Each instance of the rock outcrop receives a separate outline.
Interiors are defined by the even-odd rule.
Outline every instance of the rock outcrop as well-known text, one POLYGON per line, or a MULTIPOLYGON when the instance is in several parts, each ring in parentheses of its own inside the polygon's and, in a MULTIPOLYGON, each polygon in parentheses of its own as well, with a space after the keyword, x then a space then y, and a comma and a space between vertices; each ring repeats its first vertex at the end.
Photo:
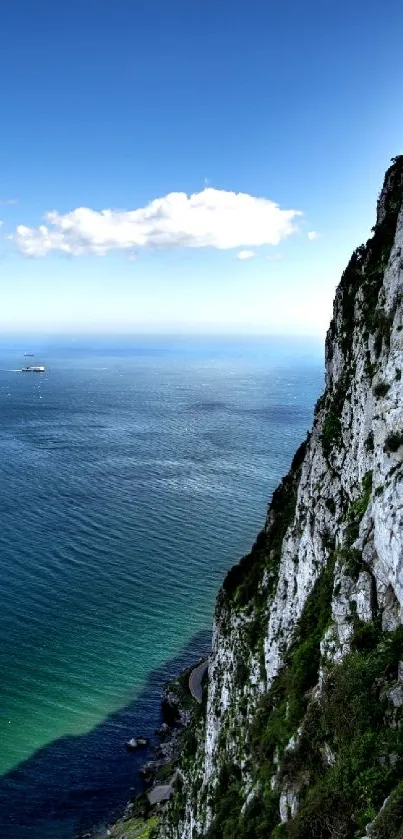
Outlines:
POLYGON ((316 406, 312 431, 296 453, 289 472, 273 495, 265 526, 249 554, 227 574, 217 601, 205 710, 193 724, 192 746, 183 753, 180 767, 181 785, 164 812, 159 829, 160 839, 261 839, 270 837, 391 839, 403 834, 403 384, 403 156, 393 160, 378 201, 377 218, 372 238, 354 252, 335 295, 333 318, 326 338, 326 390, 316 406))

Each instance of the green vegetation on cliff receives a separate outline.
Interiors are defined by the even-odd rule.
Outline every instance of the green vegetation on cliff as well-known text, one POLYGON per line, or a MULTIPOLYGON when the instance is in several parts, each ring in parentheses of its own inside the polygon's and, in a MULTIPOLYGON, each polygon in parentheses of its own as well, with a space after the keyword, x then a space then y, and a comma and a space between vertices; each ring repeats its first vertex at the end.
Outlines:
POLYGON ((296 452, 289 472, 273 495, 265 524, 250 553, 228 572, 218 597, 209 701, 198 706, 182 739, 178 789, 163 813, 157 839, 403 839, 403 626, 399 625, 397 597, 392 585, 396 566, 391 563, 390 583, 383 566, 376 578, 381 555, 376 553, 376 527, 382 512, 382 526, 392 508, 395 540, 398 532, 390 495, 382 511, 383 488, 381 458, 389 480, 399 467, 403 434, 398 423, 392 431, 388 419, 380 436, 380 414, 387 411, 401 377, 394 341, 391 379, 388 353, 394 319, 403 298, 397 293, 394 271, 401 268, 399 251, 393 266, 393 295, 386 306, 387 283, 383 284, 384 272, 390 258, 403 194, 403 156, 392 161, 378 204, 378 220, 370 240, 354 252, 337 291, 333 318, 327 338, 327 389, 316 405, 314 431, 296 452))
POLYGON ((158 822, 156 816, 152 816, 148 819, 135 816, 120 820, 113 825, 110 829, 109 835, 110 839, 156 839, 158 822))
MULTIPOLYGON (((374 626, 372 633, 366 624, 366 631, 362 634, 359 627, 352 644, 352 651, 338 664, 334 666, 325 680, 321 694, 313 700, 303 725, 296 749, 291 752, 284 768, 289 780, 299 785, 303 773, 298 814, 282 827, 282 835, 288 839, 318 839, 340 836, 350 839, 362 836, 367 824, 373 820, 387 797, 401 780, 403 752, 402 708, 395 708, 389 693, 397 686, 398 665, 403 649, 403 631, 401 627, 395 633, 383 633, 374 626)), ((379 839, 392 839, 393 834, 378 833, 379 839)))
POLYGON ((301 468, 305 455, 309 438, 301 444, 294 456, 289 473, 282 480, 280 484, 273 494, 268 513, 268 524, 265 530, 261 531, 250 553, 242 558, 239 563, 229 570, 223 584, 222 591, 228 599, 234 601, 237 607, 242 607, 252 600, 255 601, 258 591, 258 584, 265 569, 268 573, 270 582, 270 591, 274 590, 277 582, 281 548, 286 531, 294 517, 298 486, 301 473, 301 468))
POLYGON ((373 839, 390 839, 401 835, 391 829, 402 817, 403 709, 394 707, 392 691, 401 689, 397 680, 399 662, 403 654, 403 627, 391 633, 381 631, 377 626, 357 623, 350 653, 325 676, 321 694, 311 693, 318 680, 319 644, 328 619, 330 567, 320 579, 311 596, 299 625, 296 639, 288 654, 286 664, 269 693, 263 697, 250 731, 254 765, 249 767, 254 781, 254 795, 246 809, 242 789, 242 778, 239 768, 232 764, 223 765, 213 799, 214 820, 207 835, 208 839, 326 839, 360 839, 369 821, 374 820, 386 798, 391 795, 387 808, 379 817, 374 828, 373 839), (298 795, 299 812, 286 823, 279 825, 279 795, 272 783, 273 777, 298 795))

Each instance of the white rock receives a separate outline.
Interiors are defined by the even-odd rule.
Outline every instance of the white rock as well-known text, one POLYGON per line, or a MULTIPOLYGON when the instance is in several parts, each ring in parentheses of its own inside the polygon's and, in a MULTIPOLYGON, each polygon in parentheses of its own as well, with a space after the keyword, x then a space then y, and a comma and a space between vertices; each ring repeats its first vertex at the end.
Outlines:
MULTIPOLYGON (((377 363, 376 381, 389 385, 386 395, 376 396, 367 375, 368 359, 362 323, 363 291, 358 292, 355 307, 356 326, 350 340, 354 369, 347 398, 341 412, 341 442, 333 453, 330 467, 322 449, 322 432, 325 415, 323 404, 318 411, 302 467, 295 514, 283 541, 277 587, 271 600, 267 597, 266 633, 263 641, 266 678, 262 679, 259 661, 247 654, 245 629, 251 617, 244 613, 223 607, 214 625, 210 665, 204 750, 198 757, 198 771, 184 783, 189 792, 184 821, 175 834, 163 833, 165 839, 192 839, 195 833, 203 835, 212 820, 211 806, 199 803, 215 788, 223 761, 233 761, 243 768, 246 802, 253 782, 247 770, 248 744, 248 726, 240 709, 240 702, 246 705, 246 720, 250 720, 259 698, 272 684, 282 665, 307 599, 329 558, 331 540, 340 546, 345 538, 348 507, 362 495, 362 480, 368 471, 372 472, 372 490, 367 509, 360 524, 356 546, 362 553, 363 567, 355 581, 341 561, 336 564, 334 590, 331 604, 332 622, 321 644, 322 658, 318 691, 329 662, 338 661, 349 649, 355 614, 362 622, 372 621, 376 605, 380 610, 384 629, 395 629, 403 620, 403 445, 395 452, 385 451, 385 441, 391 433, 403 432, 403 376, 396 375, 397 369, 403 371, 403 285, 403 217, 400 213, 394 245, 384 277, 380 299, 384 299, 384 311, 393 318, 389 346, 383 343, 380 355, 376 360, 374 336, 369 339, 370 362, 377 363), (236 681, 237 655, 240 651, 251 676, 241 695, 236 681), (373 448, 366 444, 370 431, 373 436, 373 448), (191 790, 196 791, 197 804, 192 803, 191 790)), ((326 384, 331 395, 341 383, 346 364, 341 341, 341 291, 339 287, 335 302, 336 338, 327 340, 326 384)), ((279 818, 284 822, 298 810, 298 795, 295 786, 285 784, 281 789, 279 818)), ((388 695, 396 708, 403 705, 403 665, 399 664, 399 682, 388 695)), ((259 584, 260 592, 268 591, 269 575, 265 571, 259 584)), ((386 195, 382 192, 378 208, 378 218, 384 213, 386 195)), ((278 777, 274 775, 271 783, 277 789, 278 777)), ((334 759, 329 748, 328 764, 334 759)))

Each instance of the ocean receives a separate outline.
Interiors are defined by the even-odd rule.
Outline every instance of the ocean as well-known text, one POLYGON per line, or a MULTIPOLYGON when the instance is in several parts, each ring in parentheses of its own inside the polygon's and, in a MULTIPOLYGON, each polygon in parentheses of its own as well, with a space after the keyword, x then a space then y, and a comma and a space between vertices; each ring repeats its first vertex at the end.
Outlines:
POLYGON ((314 404, 323 387, 323 342, 299 338, 224 338, 146 337, 135 339, 29 339, 25 337, 0 344, 0 831, 8 839, 69 839, 106 819, 139 787, 138 768, 147 756, 127 753, 124 741, 138 734, 152 735, 160 720, 160 691, 164 680, 208 650, 215 596, 227 569, 248 550, 262 525, 270 496, 311 424, 314 404), (26 363, 46 364, 46 374, 16 372, 26 363), (34 351, 34 359, 23 358, 24 351, 34 351))

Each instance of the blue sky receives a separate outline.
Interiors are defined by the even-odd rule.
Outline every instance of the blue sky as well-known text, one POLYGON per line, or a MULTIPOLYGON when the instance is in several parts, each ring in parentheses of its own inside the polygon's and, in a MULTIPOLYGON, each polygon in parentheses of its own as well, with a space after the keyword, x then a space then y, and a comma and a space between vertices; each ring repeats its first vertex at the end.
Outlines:
POLYGON ((402 152, 403 123, 401 41, 403 6, 398 2, 257 0, 72 0, 64 5, 42 0, 4 0, 0 16, 1 130, 0 228, 1 327, 3 331, 90 332, 170 331, 321 332, 327 327, 335 285, 353 248, 368 236, 382 177, 391 157, 402 152))

